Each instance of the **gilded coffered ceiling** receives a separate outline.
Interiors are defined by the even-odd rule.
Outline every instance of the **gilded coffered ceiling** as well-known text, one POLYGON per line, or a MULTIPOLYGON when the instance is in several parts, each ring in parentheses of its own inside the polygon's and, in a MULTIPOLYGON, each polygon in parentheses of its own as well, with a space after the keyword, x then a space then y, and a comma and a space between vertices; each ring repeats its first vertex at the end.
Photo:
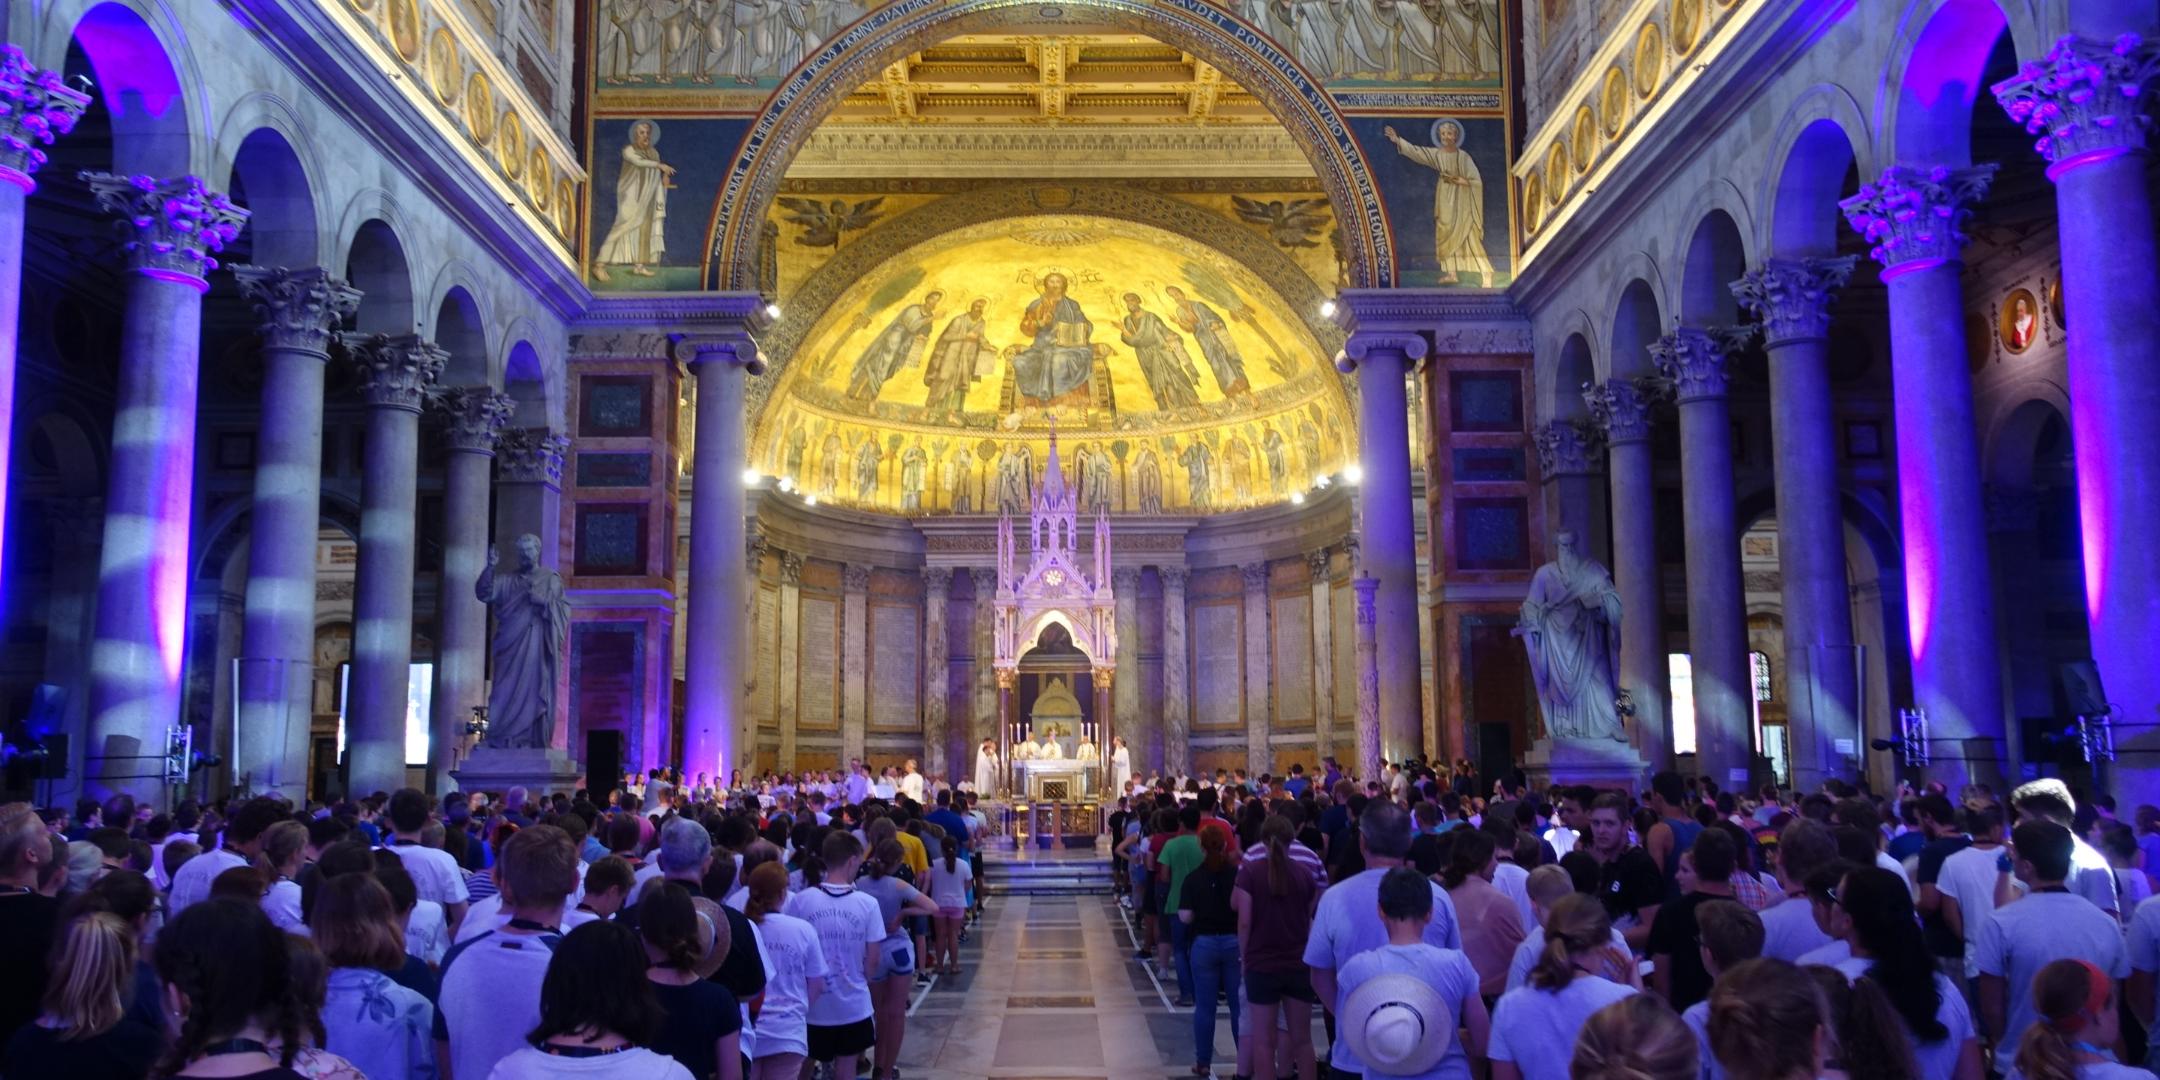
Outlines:
POLYGON ((839 125, 1066 124, 1167 125, 1173 126, 1242 125, 1279 126, 1260 101, 1212 66, 1175 47, 1143 36, 1104 33, 1060 35, 985 34, 954 37, 888 66, 880 79, 850 94, 827 121, 839 125))

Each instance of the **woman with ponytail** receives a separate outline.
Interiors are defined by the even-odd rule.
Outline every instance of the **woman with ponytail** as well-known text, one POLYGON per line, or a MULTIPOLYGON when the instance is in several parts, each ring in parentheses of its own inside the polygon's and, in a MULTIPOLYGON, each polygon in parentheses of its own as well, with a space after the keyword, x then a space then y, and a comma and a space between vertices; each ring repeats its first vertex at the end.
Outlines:
POLYGON ((1562 896, 1546 914, 1545 949, 1530 974, 1528 984, 1502 995, 1493 1013, 1490 1049, 1493 1080, 1542 1080, 1567 1074, 1577 1035, 1589 1017, 1606 1006, 1641 992, 1633 958, 1613 949, 1611 920, 1599 900, 1580 893, 1562 896))
POLYGON ((763 940, 763 953, 773 965, 756 1022, 751 1080, 797 1080, 807 1056, 807 1015, 828 971, 817 930, 806 921, 781 911, 788 898, 788 873, 779 862, 767 860, 747 873, 748 898, 744 910, 763 940))
POLYGON ((1241 1005, 1238 924, 1232 897, 1237 882, 1239 857, 1233 848, 1234 839, 1227 824, 1216 819, 1203 825, 1197 834, 1204 861, 1185 875, 1175 912, 1188 931, 1195 988, 1192 1018, 1196 1054, 1192 1075, 1204 1077, 1211 1073, 1218 990, 1227 998, 1234 1046, 1241 1043, 1241 1005))
POLYGON ((154 960, 175 1031, 157 1075, 176 1077, 246 1077, 250 1080, 303 1080, 291 1065, 305 1043, 301 1011, 291 985, 286 938, 254 902, 217 898, 189 905, 159 932, 154 960))
POLYGON ((1315 1080, 1317 1063, 1310 1035, 1311 1010, 1318 1001, 1302 958, 1320 889, 1314 869, 1291 858, 1290 847, 1297 826, 1283 813, 1267 816, 1258 833, 1265 856, 1247 859, 1237 872, 1230 901, 1237 916, 1238 948, 1249 1016, 1242 1074, 1253 1075, 1253 1063, 1278 1061, 1275 1045, 1278 1010, 1287 1022, 1287 1050, 1299 1080, 1315 1080))
POLYGON ((727 930, 724 922, 716 926, 708 914, 700 912, 685 885, 662 880, 647 888, 636 910, 636 925, 649 963, 645 973, 664 1018, 649 1045, 655 1052, 674 1058, 700 1080, 742 1080, 739 1042, 742 1023, 736 997, 718 982, 702 977, 698 969, 711 950, 715 934, 727 930))
POLYGON ((2026 1030, 2016 1052, 2015 1067, 2008 1080, 2152 1080, 2154 1073, 2118 1063, 2112 1049, 2120 1035, 2119 1014, 2112 979, 2097 967, 2083 960, 2062 959, 2045 964, 2035 977, 2031 991, 2037 1020, 2026 1030))
POLYGON ((1525 934, 1521 913, 1512 898, 1491 883, 1497 861, 1496 838, 1483 830, 1456 830, 1447 838, 1451 840, 1440 880, 1453 903, 1462 935, 1462 949, 1480 978, 1480 993, 1489 1004, 1505 991, 1509 965, 1525 934))
POLYGON ((1818 984, 1799 967, 1782 959, 1762 958, 1740 962, 1719 976, 1709 996, 1708 1035, 1715 1059, 1731 1080, 1817 1080, 1835 1049, 1827 1002, 1818 984))
POLYGON ((41 1015, 15 1032, 6 1045, 5 1061, 14 1076, 65 1076, 78 1080, 132 1080, 145 1075, 157 1058, 163 1033, 128 1012, 134 996, 136 944, 134 928, 117 914, 93 910, 70 919, 55 941, 41 1015))
POLYGON ((1978 1034, 1962 994, 1934 966, 1924 936, 1914 933, 1917 918, 1903 877, 1893 871, 1871 866, 1853 870, 1830 899, 1845 912, 1852 957, 1837 968, 1854 981, 1854 1009, 1840 1026, 1848 1070, 1856 1078, 1887 1075, 1878 1071, 1896 1058, 1897 1053, 1881 1045, 1880 1024, 1871 1021, 1888 1009, 1903 1043, 1909 1044, 1914 1074, 1922 1080, 1981 1080, 1984 1074, 1978 1034))

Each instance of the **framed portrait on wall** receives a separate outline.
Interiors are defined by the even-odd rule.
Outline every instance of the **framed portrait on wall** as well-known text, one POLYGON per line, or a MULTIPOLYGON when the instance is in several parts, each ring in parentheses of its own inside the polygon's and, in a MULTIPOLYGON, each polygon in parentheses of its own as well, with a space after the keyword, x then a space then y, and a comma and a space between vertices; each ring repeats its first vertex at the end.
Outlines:
POLYGON ((2003 347, 2012 354, 2022 354, 2032 345, 2038 334, 2040 313, 2039 303, 2029 289, 2020 288, 2012 290, 2003 302, 2000 314, 2000 334, 2003 347))

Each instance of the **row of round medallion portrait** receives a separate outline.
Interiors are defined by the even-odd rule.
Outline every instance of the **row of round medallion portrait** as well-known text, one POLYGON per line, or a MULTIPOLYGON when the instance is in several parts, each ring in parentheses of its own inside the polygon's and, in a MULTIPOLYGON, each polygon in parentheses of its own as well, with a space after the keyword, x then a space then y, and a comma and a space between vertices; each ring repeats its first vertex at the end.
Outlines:
POLYGON ((2011 356, 2023 355, 2039 344, 2058 342, 2067 329, 2061 279, 2057 277, 2043 277, 2036 284, 2011 286, 1992 306, 1992 319, 1986 311, 1969 313, 1966 327, 1970 366, 1977 372, 1996 356, 1996 348, 2011 356))

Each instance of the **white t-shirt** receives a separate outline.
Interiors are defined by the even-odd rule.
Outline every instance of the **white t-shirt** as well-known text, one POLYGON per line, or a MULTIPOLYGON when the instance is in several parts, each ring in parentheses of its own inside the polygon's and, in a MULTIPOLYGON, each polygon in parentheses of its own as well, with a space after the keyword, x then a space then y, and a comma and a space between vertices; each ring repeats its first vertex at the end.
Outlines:
MULTIPOLYGON (((486 932, 503 930, 512 917, 502 910, 502 900, 499 893, 474 902, 456 931, 454 944, 462 944, 486 932)), ((574 898, 565 901, 562 913, 556 924, 563 933, 596 918, 593 914, 576 909, 574 898)))
MULTIPOLYGON (((1840 968, 1844 964, 1851 962, 1853 956, 1849 942, 1839 939, 1805 953, 1794 962, 1801 966, 1822 966, 1840 968)), ((1848 973, 1848 978, 1855 977, 1848 973)))
MULTIPOLYGON (((490 932, 459 943, 449 951, 443 964, 435 1020, 435 1039, 449 1042, 453 1077, 490 1076, 498 1063, 523 1049, 531 1049, 524 1036, 538 1024, 541 986, 557 940, 555 936, 490 932)), ((513 1076, 541 1076, 549 1074, 514 1072, 513 1076)), ((619 1054, 607 1058, 574 1060, 607 1061, 619 1054)))
MULTIPOLYGON (((1937 888, 1940 893, 1958 903, 1963 924, 1965 943, 1965 967, 1967 979, 1978 976, 1977 957, 1982 929, 1995 909, 1995 886, 1999 876, 1998 859, 2006 849, 1999 845, 1985 849, 1968 847, 1946 856, 1938 873, 1937 888)), ((2013 886, 2021 892, 2024 888, 2023 883, 2012 878, 2013 886)))
POLYGON ((1912 897, 1917 901, 1917 887, 1912 876, 1902 863, 1888 855, 1887 852, 1878 848, 1875 855, 1875 867, 1896 872, 1906 884, 1912 897))
MULTIPOLYGON (((1378 910, 1378 886, 1387 871, 1375 867, 1331 886, 1323 892, 1313 919, 1303 959, 1308 966, 1340 973, 1353 957, 1387 945, 1387 930, 1378 910)), ((1432 917, 1423 936, 1425 943, 1439 948, 1461 950, 1461 938, 1453 904, 1447 893, 1435 882, 1432 917)), ((1330 1057, 1331 1067, 1351 1073, 1364 1071, 1339 1027, 1330 1057)), ((1337 1001, 1322 1004, 1338 1011, 1343 1000, 1339 981, 1337 1001)))
MULTIPOLYGON (((1971 1012, 1962 993, 1948 977, 1938 972, 1935 976, 1936 987, 1942 998, 1934 1017, 1948 1032, 1942 1040, 1922 1043, 1908 1025, 1904 1029, 1914 1054, 1920 1080, 1951 1080, 1956 1074, 1959 1059, 1966 1042, 1978 1037, 1978 1031, 1971 1012)), ((1833 966, 1850 980, 1855 980, 1866 974, 1874 961, 1849 957, 1833 966)))
POLYGON ((1512 861, 1500 861, 1495 864, 1491 884, 1514 902, 1521 920, 1520 925, 1527 929, 1538 925, 1527 890, 1528 871, 1512 861))
MULTIPOLYGON (((810 984, 824 985, 829 970, 817 931, 807 921, 779 912, 768 913, 757 927, 761 935, 761 948, 770 971, 756 1025, 758 1055, 807 1054, 807 1021, 810 984)), ((861 958, 858 954, 855 967, 861 968, 861 958)))
POLYGON ((427 900, 419 900, 409 916, 406 931, 406 952, 434 966, 439 966, 450 944, 450 939, 445 912, 441 904, 427 900))
POLYGON ((1830 943, 1830 939, 1814 922, 1811 903, 1803 895, 1789 898, 1758 913, 1764 928, 1764 941, 1762 956, 1794 962, 1807 953, 1830 943))
MULTIPOLYGON (((1526 933, 1524 940, 1519 944, 1511 960, 1505 990, 1512 990, 1527 984, 1528 977, 1545 948, 1545 936, 1541 926, 1532 926, 1526 933)), ((1631 956, 1632 952, 1621 931, 1616 929, 1611 932, 1611 944, 1622 956, 1631 956)))
POLYGON ((2126 922, 2130 914, 2147 899, 2154 895, 2150 878, 2140 869, 2124 868, 2114 872, 2119 908, 2126 922))
POLYGON ((1579 974, 1565 987, 1553 992, 1527 986, 1506 992, 1498 1001, 1493 1012, 1489 1056, 1494 1060, 1513 1062, 1525 1079, 1569 1076, 1569 1065, 1581 1026, 1600 1008, 1638 993, 1635 988, 1599 977, 1579 974))
POLYGON ((1353 956, 1338 972, 1340 991, 1344 999, 1365 982, 1385 974, 1406 974, 1435 989, 1449 1010, 1445 1017, 1427 1017, 1428 1025, 1441 1024, 1450 1034, 1449 1050, 1430 1072, 1415 1074, 1384 1074, 1392 1080, 1400 1076, 1405 1080, 1469 1080, 1471 1074, 1461 1039, 1452 1037, 1454 1030, 1460 1027, 1463 1003, 1478 995, 1479 978, 1463 952, 1424 945, 1400 946, 1391 944, 1353 956))
POLYGON ((1725 1080, 1728 1074, 1715 1057, 1710 1043, 1707 1027, 1709 1000, 1697 1001, 1682 1013, 1682 1019, 1694 1033, 1698 1043, 1700 1080, 1725 1080))
MULTIPOLYGON (((2141 903, 2134 909, 2127 930, 2127 951, 2130 965, 2136 970, 2148 973, 2160 973, 2160 896, 2141 903)), ((2151 1027, 2151 1017, 2139 1017, 2151 1027)))
POLYGON ((941 857, 931 860, 928 885, 928 892, 934 904, 941 909, 964 909, 967 905, 967 888, 972 876, 972 865, 967 859, 956 859, 954 871, 948 872, 945 867, 945 860, 941 857))
POLYGON ((416 843, 395 843, 386 848, 401 859, 408 874, 413 879, 419 899, 433 901, 446 906, 470 901, 462 870, 453 855, 441 849, 426 847, 416 843))
POLYGON ((227 870, 246 866, 250 863, 244 856, 221 848, 204 852, 189 860, 174 874, 166 905, 166 917, 168 921, 191 905, 208 897, 211 885, 217 876, 227 870))
POLYGON ((818 936, 827 967, 825 991, 810 1006, 807 1017, 809 1024, 825 1027, 848 1025, 869 1018, 872 1014, 865 964, 869 944, 885 939, 885 922, 876 899, 849 886, 834 886, 828 883, 796 893, 785 905, 784 913, 809 923, 818 936))
POLYGON ((562 1077, 605 1077, 622 1080, 694 1080, 692 1074, 673 1058, 642 1047, 591 1058, 572 1058, 550 1055, 529 1044, 501 1060, 488 1075, 488 1080, 551 1080, 562 1077))
POLYGON ((278 929, 290 934, 308 935, 309 931, 302 917, 300 885, 287 879, 280 879, 272 883, 261 901, 261 907, 278 929))
MULTIPOLYGON (((2155 1074, 2147 1070, 2111 1062, 2080 1064, 2075 1067, 2078 1080, 2153 1080, 2155 1074)), ((2013 1069, 2007 1075, 2005 1080, 2022 1080, 2021 1074, 2013 1069)))
POLYGON ((2085 959, 2114 979, 2128 976, 2130 965, 2120 926, 2116 920, 2076 893, 2037 892, 1994 912, 1982 928, 1976 961, 1979 974, 2006 978, 2007 1023, 1997 1054, 1997 1068, 2007 1073, 2014 1063, 2016 1048, 2036 1016, 2031 993, 2033 979, 2044 965, 2056 959, 2085 959))
POLYGON ((2082 838, 2074 836, 2071 878, 2065 883, 2073 893, 2083 896, 2102 910, 2112 912, 2120 910, 2113 869, 2104 856, 2082 838))

